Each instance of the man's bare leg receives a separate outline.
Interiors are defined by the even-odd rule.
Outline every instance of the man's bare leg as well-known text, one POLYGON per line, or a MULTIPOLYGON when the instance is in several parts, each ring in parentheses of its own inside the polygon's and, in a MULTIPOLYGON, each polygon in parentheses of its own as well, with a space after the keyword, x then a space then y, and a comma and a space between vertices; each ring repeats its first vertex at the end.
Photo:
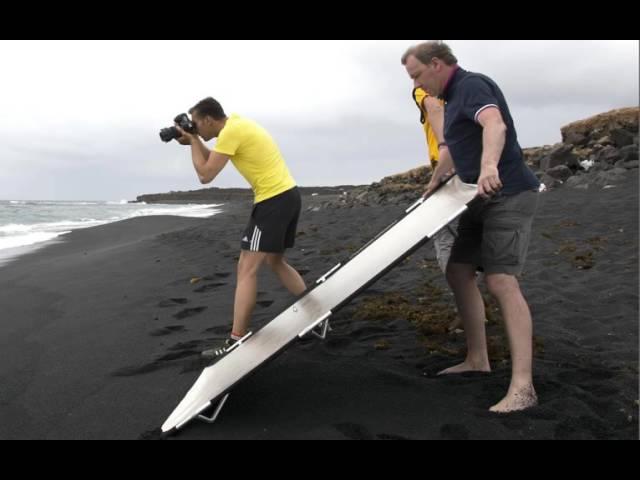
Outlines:
MULTIPOLYGON (((433 242, 438 264, 444 275, 446 275, 446 270, 452 247, 455 241, 455 236, 450 229, 451 228, 457 229, 457 222, 452 226, 448 226, 436 234, 433 242)), ((463 327, 461 318, 459 313, 456 310, 456 315, 447 328, 450 332, 463 327)))
POLYGON ((240 337, 244 336, 248 331, 251 316, 256 303, 257 289, 257 274, 260 267, 265 260, 268 254, 260 252, 251 252, 243 250, 240 255, 237 270, 237 281, 234 305, 234 314, 232 335, 240 337))
POLYGON ((467 355, 464 362, 439 372, 439 374, 449 374, 476 371, 489 372, 491 370, 488 358, 485 328, 485 316, 484 303, 476 281, 475 268, 469 264, 462 264, 449 262, 447 269, 447 280, 454 293, 459 314, 463 323, 467 341, 467 355))
POLYGON ((537 405, 537 396, 533 385, 532 376, 532 320, 528 305, 521 292, 517 278, 511 275, 501 274, 491 274, 486 276, 487 285, 489 290, 498 300, 503 316, 511 350, 512 368, 511 382, 506 396, 499 402, 490 408, 491 411, 500 413, 521 410, 537 405))
POLYGON ((277 276, 285 288, 294 295, 297 296, 301 295, 307 288, 303 279, 297 271, 286 262, 283 254, 268 254, 267 262, 270 267, 277 276))

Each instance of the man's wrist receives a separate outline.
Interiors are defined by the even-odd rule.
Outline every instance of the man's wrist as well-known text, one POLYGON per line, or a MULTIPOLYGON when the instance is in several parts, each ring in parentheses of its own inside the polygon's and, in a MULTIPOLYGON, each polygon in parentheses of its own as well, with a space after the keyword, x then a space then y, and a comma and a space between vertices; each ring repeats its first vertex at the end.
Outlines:
POLYGON ((497 170, 497 164, 493 162, 481 162, 481 169, 493 169, 497 170))

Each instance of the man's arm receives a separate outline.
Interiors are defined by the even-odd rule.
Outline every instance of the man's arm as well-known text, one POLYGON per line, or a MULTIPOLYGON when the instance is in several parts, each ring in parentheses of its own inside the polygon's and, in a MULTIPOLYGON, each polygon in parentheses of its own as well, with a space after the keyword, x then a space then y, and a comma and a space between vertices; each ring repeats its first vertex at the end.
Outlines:
POLYGON ((197 135, 191 135, 189 138, 189 143, 191 146, 191 152, 193 165, 200 180, 204 185, 204 176, 206 164, 211 152, 204 144, 197 135))
POLYGON ((490 107, 483 110, 477 117, 477 121, 483 128, 483 144, 480 175, 478 181, 478 194, 486 198, 498 192, 502 187, 502 183, 499 177, 498 164, 504 148, 506 137, 506 128, 499 109, 494 107, 490 107))
POLYGON ((207 184, 213 181, 226 165, 230 158, 229 156, 210 150, 206 147, 198 135, 189 134, 179 129, 184 135, 178 139, 178 142, 184 145, 191 145, 192 162, 199 179, 202 184, 207 184))
POLYGON ((205 165, 203 174, 201 176, 199 173, 199 178, 202 184, 207 184, 212 182, 224 168, 231 157, 211 150, 211 153, 205 165))
POLYGON ((432 173, 431 179, 424 194, 425 197, 432 193, 440 184, 442 182, 443 178, 454 173, 455 171, 455 167, 449 151, 446 145, 439 148, 439 158, 436 169, 432 173))
POLYGON ((428 95, 423 101, 423 107, 427 114, 428 120, 439 144, 439 157, 436 169, 432 173, 432 177, 426 191, 425 196, 431 193, 441 182, 442 178, 454 170, 454 166, 453 161, 444 139, 444 107, 438 99, 428 95))
POLYGON ((423 107, 427 114, 427 120, 431 126, 439 144, 444 143, 444 108, 440 101, 432 96, 427 96, 423 101, 423 107))
POLYGON ((199 137, 194 135, 192 141, 191 146, 192 160, 199 179, 202 184, 207 184, 213 181, 226 165, 230 158, 229 156, 210 150, 206 147, 199 137))

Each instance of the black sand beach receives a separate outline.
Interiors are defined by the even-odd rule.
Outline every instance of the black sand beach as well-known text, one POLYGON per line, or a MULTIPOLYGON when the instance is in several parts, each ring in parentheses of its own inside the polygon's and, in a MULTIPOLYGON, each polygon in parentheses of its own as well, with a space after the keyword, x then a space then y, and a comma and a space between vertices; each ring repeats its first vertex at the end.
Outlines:
MULTIPOLYGON (((495 311, 490 311, 488 329, 493 373, 434 378, 433 372, 458 362, 464 355, 464 334, 445 331, 453 313, 453 301, 428 244, 332 318, 332 331, 325 341, 304 338, 234 389, 216 424, 193 423, 171 439, 638 439, 638 173, 637 168, 613 188, 559 189, 542 194, 522 287, 533 311, 535 343, 534 378, 541 405, 524 412, 498 416, 487 411, 507 391, 510 369, 503 328, 495 311)), ((63 243, 49 246, 0 268, 0 439, 150 439, 199 375, 196 359, 211 339, 229 335, 239 240, 250 210, 249 202, 224 205, 224 212, 209 219, 166 217, 139 218, 70 233, 63 243)), ((324 196, 305 196, 297 243, 288 258, 310 284, 339 261, 347 257, 395 219, 407 205, 320 208, 324 196)), ((253 327, 260 328, 293 300, 268 271, 261 274, 253 327)))

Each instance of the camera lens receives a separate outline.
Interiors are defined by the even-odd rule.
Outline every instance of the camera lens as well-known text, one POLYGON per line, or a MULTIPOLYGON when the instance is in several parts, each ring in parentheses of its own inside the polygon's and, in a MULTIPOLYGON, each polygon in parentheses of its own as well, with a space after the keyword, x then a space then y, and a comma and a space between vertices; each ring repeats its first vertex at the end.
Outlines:
POLYGON ((169 128, 165 128, 161 129, 160 134, 161 141, 168 142, 174 139, 180 138, 181 135, 175 127, 167 127, 169 128))

